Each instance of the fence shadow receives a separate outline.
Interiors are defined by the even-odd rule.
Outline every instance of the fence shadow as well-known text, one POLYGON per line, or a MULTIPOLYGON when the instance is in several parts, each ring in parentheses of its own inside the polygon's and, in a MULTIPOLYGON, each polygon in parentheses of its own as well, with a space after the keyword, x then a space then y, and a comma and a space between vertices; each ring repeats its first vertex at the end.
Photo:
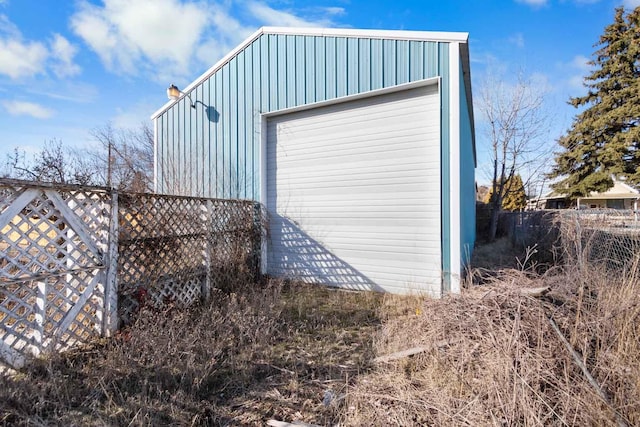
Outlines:
POLYGON ((269 274, 302 281, 308 283, 314 283, 354 290, 383 291, 383 289, 361 272, 333 253, 321 243, 312 237, 297 224, 289 218, 275 214, 271 217, 270 228, 271 241, 279 241, 282 246, 282 250, 275 251, 272 242, 269 246, 269 274))

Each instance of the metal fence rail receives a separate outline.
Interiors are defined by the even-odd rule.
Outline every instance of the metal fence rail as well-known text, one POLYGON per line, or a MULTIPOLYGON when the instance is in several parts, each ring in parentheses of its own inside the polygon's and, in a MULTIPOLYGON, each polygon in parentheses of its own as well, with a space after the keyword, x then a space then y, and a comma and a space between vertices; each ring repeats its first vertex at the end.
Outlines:
POLYGON ((0 179, 0 362, 11 367, 21 367, 28 356, 36 356, 45 351, 63 350, 78 342, 83 342, 94 336, 109 336, 144 304, 160 307, 165 304, 187 306, 208 298, 212 286, 224 286, 229 281, 252 278, 258 273, 261 230, 260 205, 249 201, 205 199, 162 195, 117 193, 104 188, 50 185, 0 179))

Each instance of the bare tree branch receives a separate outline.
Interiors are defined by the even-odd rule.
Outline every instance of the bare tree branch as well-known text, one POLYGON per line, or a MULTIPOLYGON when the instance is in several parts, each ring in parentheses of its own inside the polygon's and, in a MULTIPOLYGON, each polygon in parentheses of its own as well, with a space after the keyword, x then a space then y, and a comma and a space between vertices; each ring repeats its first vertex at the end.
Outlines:
POLYGON ((481 86, 479 100, 477 107, 484 121, 484 133, 488 143, 492 167, 490 171, 492 192, 491 205, 490 233, 489 237, 491 241, 496 237, 498 215, 504 199, 511 190, 506 184, 517 174, 523 175, 520 171, 526 169, 534 173, 523 176, 526 189, 530 180, 535 178, 543 164, 542 160, 551 156, 551 152, 545 149, 540 140, 548 131, 548 117, 543 109, 545 91, 519 74, 515 83, 509 84, 498 74, 490 73, 481 86))

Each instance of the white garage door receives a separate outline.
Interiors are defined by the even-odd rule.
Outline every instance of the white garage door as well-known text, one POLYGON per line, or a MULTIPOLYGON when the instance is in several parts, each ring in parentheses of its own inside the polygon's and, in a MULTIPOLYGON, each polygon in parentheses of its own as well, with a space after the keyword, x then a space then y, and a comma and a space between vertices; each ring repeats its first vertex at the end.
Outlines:
POLYGON ((266 203, 270 218, 270 237, 267 249, 267 272, 271 275, 353 289, 382 290, 397 293, 423 292, 438 296, 441 290, 440 160, 439 101, 437 84, 423 86, 270 117, 267 123, 266 169, 266 203))

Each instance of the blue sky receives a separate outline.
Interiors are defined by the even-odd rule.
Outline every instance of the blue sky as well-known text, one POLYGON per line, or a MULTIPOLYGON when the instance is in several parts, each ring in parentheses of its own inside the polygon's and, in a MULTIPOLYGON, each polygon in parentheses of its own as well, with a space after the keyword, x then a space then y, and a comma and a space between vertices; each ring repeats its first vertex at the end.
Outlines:
MULTIPOLYGON (((469 32, 470 36, 471 71, 474 86, 478 86, 487 70, 500 69, 506 79, 522 70, 548 89, 546 108, 552 117, 548 143, 553 150, 555 139, 570 125, 574 110, 565 104, 569 97, 583 94, 582 78, 590 70, 586 64, 603 29, 612 21, 615 7, 621 5, 631 8, 640 5, 640 0, 524 0, 396 1, 320 0, 308 1, 162 0, 0 0, 0 162, 4 163, 6 155, 17 146, 29 153, 38 151, 46 139, 59 139, 68 147, 82 147, 93 144, 90 131, 109 122, 118 127, 135 128, 166 102, 166 87, 172 83, 185 87, 260 26, 310 26, 469 32)), ((478 133, 479 167, 478 180, 482 182, 486 163, 484 136, 478 133)))

